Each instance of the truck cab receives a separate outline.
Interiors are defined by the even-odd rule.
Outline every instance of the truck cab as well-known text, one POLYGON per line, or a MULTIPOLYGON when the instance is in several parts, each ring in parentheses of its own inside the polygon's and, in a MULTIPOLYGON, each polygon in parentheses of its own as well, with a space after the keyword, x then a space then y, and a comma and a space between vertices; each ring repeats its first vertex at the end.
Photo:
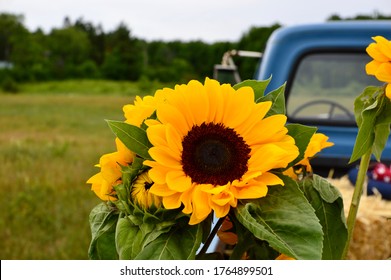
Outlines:
MULTIPOLYGON (((330 169, 345 170, 350 167, 348 163, 354 146, 357 133, 357 128, 354 115, 354 100, 368 85, 381 85, 374 77, 366 75, 365 66, 371 59, 365 49, 373 41, 372 37, 379 35, 391 40, 391 21, 339 21, 325 23, 285 27, 276 30, 269 38, 264 52, 260 60, 260 65, 255 74, 255 79, 262 80, 271 79, 266 92, 270 92, 286 83, 286 104, 288 121, 318 127, 318 131, 327 135, 334 146, 326 149, 319 154, 312 162, 314 169, 330 169)), ((391 141, 389 141, 382 155, 382 161, 391 163, 391 141)))

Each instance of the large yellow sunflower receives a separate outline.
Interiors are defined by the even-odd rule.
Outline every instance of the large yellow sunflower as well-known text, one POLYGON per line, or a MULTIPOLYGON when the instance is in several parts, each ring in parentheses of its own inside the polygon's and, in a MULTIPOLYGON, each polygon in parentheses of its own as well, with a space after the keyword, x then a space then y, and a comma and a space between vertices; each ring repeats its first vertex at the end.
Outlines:
POLYGON ((172 89, 164 88, 166 101, 157 105, 157 121, 147 121, 147 135, 153 147, 148 151, 153 160, 148 160, 143 163, 151 167, 149 174, 154 183, 149 192, 162 197, 164 208, 175 209, 183 206, 183 212, 191 215, 189 224, 196 224, 202 221, 213 211, 217 217, 224 217, 232 207, 237 207, 237 199, 253 199, 266 196, 269 186, 284 183, 281 179, 270 171, 276 168, 284 168, 298 156, 299 152, 292 137, 287 134, 285 115, 275 115, 265 118, 271 106, 271 102, 254 103, 254 91, 249 87, 243 87, 237 90, 227 84, 221 85, 216 80, 206 79, 204 84, 192 80, 186 85, 179 85, 172 89))

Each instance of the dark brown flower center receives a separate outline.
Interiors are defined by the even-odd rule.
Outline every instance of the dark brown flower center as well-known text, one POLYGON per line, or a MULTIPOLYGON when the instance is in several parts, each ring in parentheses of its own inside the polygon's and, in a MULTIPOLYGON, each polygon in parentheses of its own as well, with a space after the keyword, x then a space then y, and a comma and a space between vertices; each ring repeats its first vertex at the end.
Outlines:
POLYGON ((144 182, 144 186, 145 190, 149 190, 153 185, 153 183, 144 182))
POLYGON ((251 148, 245 142, 241 136, 236 133, 233 129, 225 127, 223 124, 204 123, 199 126, 194 126, 184 138, 182 142, 183 147, 182 158, 182 164, 185 174, 191 178, 193 182, 200 184, 224 185, 236 179, 240 179, 248 169, 247 163, 250 157, 251 148))

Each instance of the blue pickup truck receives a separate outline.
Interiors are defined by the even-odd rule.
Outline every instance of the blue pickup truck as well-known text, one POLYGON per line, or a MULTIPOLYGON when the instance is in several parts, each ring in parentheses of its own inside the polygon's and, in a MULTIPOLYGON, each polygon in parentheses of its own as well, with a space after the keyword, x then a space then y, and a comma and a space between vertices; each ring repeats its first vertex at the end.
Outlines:
MULTIPOLYGON (((312 162, 315 169, 330 169, 345 170, 350 167, 348 164, 357 133, 357 128, 354 116, 354 100, 363 90, 367 85, 379 85, 379 81, 365 73, 365 66, 371 59, 364 50, 372 41, 372 37, 379 35, 391 40, 391 21, 340 21, 325 23, 285 27, 276 30, 269 39, 265 50, 263 54, 252 53, 252 56, 261 56, 259 67, 255 74, 255 79, 262 80, 272 77, 266 92, 276 89, 286 82, 286 102, 288 121, 319 127, 318 131, 327 135, 335 145, 322 151, 312 162)), ((215 68, 215 72, 221 70, 233 70, 234 78, 237 82, 239 77, 231 56, 225 66, 215 68)), ((391 139, 382 155, 382 161, 391 163, 391 139)), ((238 51, 230 54, 240 54, 238 51)))

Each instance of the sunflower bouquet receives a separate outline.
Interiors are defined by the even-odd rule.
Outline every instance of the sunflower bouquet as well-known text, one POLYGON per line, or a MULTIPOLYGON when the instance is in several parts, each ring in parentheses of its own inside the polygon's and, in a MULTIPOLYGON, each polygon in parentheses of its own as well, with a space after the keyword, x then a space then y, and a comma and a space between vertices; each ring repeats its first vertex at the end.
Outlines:
POLYGON ((284 93, 285 85, 265 95, 265 90, 270 80, 260 81, 248 80, 233 86, 207 78, 203 83, 193 80, 186 84, 159 90, 152 96, 136 97, 134 103, 123 107, 125 120, 121 121, 107 121, 115 136, 117 151, 101 156, 99 163, 100 172, 91 177, 87 182, 102 201, 90 213, 92 238, 89 249, 89 259, 165 259, 169 260, 214 259, 344 259, 347 255, 368 166, 372 155, 379 161, 390 132, 391 118, 391 41, 377 35, 366 50, 373 60, 366 67, 366 72, 386 84, 368 87, 355 100, 355 115, 359 130, 351 158, 351 162, 361 159, 355 188, 348 216, 345 222, 343 202, 340 192, 325 179, 313 173, 309 160, 322 150, 332 145, 326 136, 317 132, 317 128, 287 122, 284 93), (209 246, 217 239, 218 246, 209 246))
POLYGON ((324 148, 332 145, 326 136, 316 132, 316 128, 287 122, 285 111, 284 85, 265 95, 265 90, 270 80, 260 81, 246 81, 233 86, 207 78, 203 83, 193 80, 186 84, 159 90, 152 96, 136 97, 134 103, 123 107, 125 120, 121 121, 106 121, 115 135, 117 151, 101 156, 98 166, 101 171, 88 180, 97 196, 103 201, 91 211, 90 218, 92 238, 89 250, 89 259, 270 259, 283 258, 306 259, 340 259, 347 239, 347 232, 341 195, 327 180, 313 173, 309 160, 324 148), (211 241, 217 239, 220 246, 210 247, 211 241))

